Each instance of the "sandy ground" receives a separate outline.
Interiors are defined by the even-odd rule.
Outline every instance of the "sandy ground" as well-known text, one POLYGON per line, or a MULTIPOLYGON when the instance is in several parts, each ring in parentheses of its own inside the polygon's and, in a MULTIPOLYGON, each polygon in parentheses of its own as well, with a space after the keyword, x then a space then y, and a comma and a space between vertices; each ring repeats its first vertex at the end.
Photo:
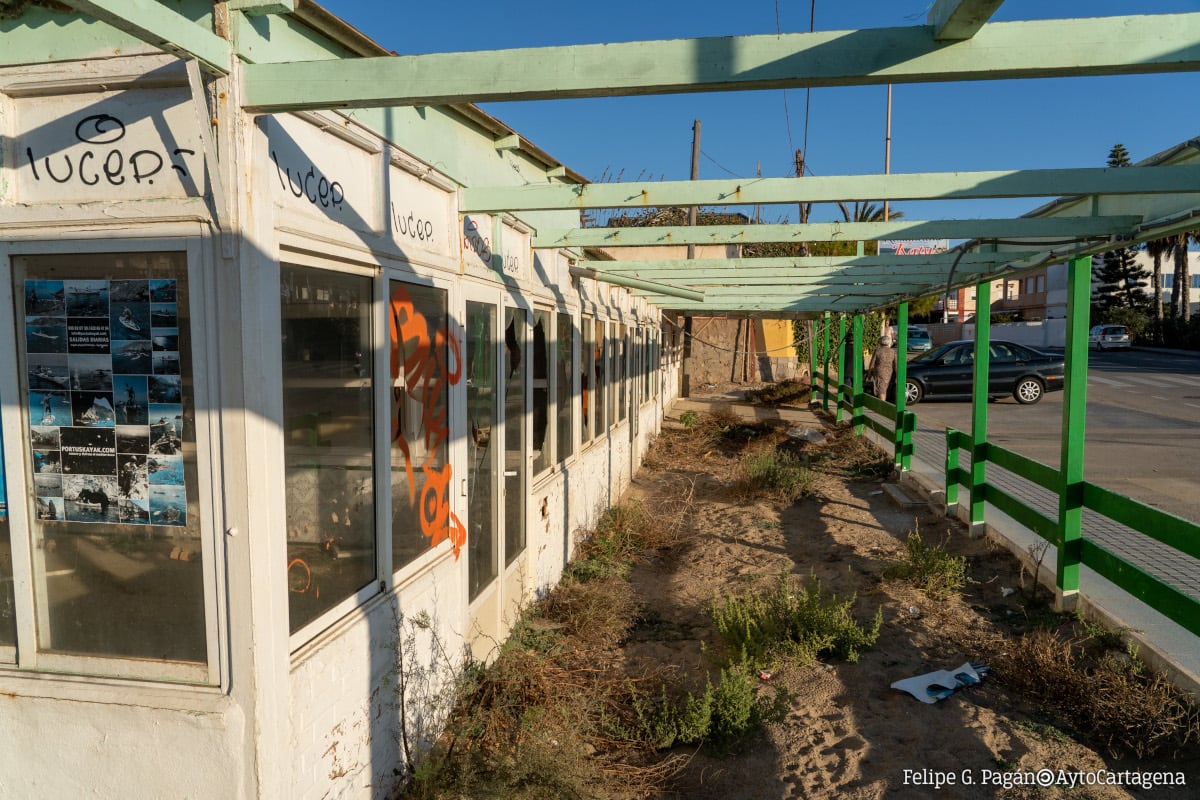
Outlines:
POLYGON ((882 606, 884 622, 879 640, 855 665, 832 660, 795 668, 782 667, 759 686, 762 692, 785 688, 791 698, 786 715, 732 756, 697 751, 674 789, 660 797, 730 800, 734 798, 1058 798, 1200 798, 1200 752, 1190 752, 1181 760, 1121 760, 1008 689, 997 674, 932 706, 889 686, 897 680, 974 661, 987 662, 1002 652, 1007 638, 1033 626, 1027 604, 1032 587, 1013 556, 986 540, 969 538, 965 529, 924 505, 905 511, 882 492, 882 480, 823 479, 816 496, 786 507, 767 501, 741 502, 730 489, 736 456, 715 450, 685 465, 652 455, 634 482, 631 496, 649 504, 665 504, 695 491, 685 544, 650 555, 635 571, 636 592, 655 625, 635 631, 625 648, 627 658, 673 664, 699 676, 712 667, 711 649, 717 641, 709 613, 714 597, 786 570, 800 576, 813 574, 841 597, 857 592, 860 619, 866 621, 882 606), (974 582, 962 596, 934 601, 907 583, 883 575, 902 555, 905 536, 915 528, 928 541, 968 558, 974 582), (1141 789, 1131 786, 1038 787, 1011 784, 1043 769, 1082 774, 1081 780, 1104 780, 1121 771, 1182 773, 1187 786, 1141 789))

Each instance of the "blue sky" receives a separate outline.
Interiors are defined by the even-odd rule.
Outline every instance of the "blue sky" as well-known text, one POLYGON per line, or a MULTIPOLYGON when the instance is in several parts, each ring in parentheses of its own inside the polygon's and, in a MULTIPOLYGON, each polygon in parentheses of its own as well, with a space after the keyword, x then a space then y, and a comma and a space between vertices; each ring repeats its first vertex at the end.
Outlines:
MULTIPOLYGON (((806 91, 798 90, 483 104, 484 108, 558 160, 592 180, 619 175, 624 180, 686 179, 689 175, 693 119, 701 119, 700 178, 715 178, 792 175, 794 149, 805 148, 810 169, 816 175, 883 173, 886 123, 886 87, 814 88, 809 98, 805 147, 806 91)), ((891 161, 892 172, 948 171, 1103 166, 1114 143, 1123 143, 1136 161, 1200 134, 1200 74, 1186 74, 894 86, 891 161)), ((813 3, 781 0, 693 0, 687 3, 628 0, 582 3, 569 0, 527 0, 506 4, 470 2, 398 5, 394 0, 318 0, 327 8, 388 48, 404 54, 588 43, 808 31, 813 3)), ((993 20, 1200 11, 1200 0, 1007 0, 993 20)), ((816 0, 815 29, 832 30, 924 24, 931 0, 816 0)), ((1014 216, 1041 204, 1030 199, 924 204, 892 204, 911 218, 1014 216)), ((763 208, 764 222, 795 218, 794 205, 763 208)), ((839 218, 835 206, 815 209, 813 220, 839 218)))

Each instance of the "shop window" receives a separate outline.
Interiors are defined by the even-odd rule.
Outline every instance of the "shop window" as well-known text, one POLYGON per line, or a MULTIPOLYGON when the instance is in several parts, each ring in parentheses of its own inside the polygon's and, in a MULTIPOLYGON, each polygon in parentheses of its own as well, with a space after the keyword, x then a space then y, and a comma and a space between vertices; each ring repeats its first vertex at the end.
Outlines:
POLYGON ((575 372, 573 364, 574 344, 574 328, 571 314, 559 312, 557 316, 556 367, 555 382, 557 418, 557 461, 561 463, 573 454, 572 379, 575 372))
MULTIPOLYGON (((183 253, 140 253, 132 254, 80 254, 16 258, 14 274, 18 329, 24 333, 20 357, 21 392, 29 423, 31 553, 38 651, 71 655, 198 663, 207 662, 204 578, 206 572, 198 502, 198 476, 187 260, 183 253)), ((0 594, 0 643, 12 637, 11 580, 0 594)), ((12 577, 7 528, 0 535, 0 575, 12 577)))
POLYGON ((534 311, 533 344, 532 442, 533 456, 533 471, 536 475, 548 469, 553 462, 551 435, 549 431, 550 389, 549 371, 552 357, 551 312, 542 308, 534 311))
MULTIPOLYGON (((16 622, 12 555, 8 516, 6 484, 2 459, 0 459, 0 648, 16 646, 16 622)), ((3 440, 0 436, 0 453, 3 453, 3 440)))
POLYGON ((399 570, 424 552, 448 540, 457 554, 467 538, 465 526, 451 510, 453 472, 447 456, 450 434, 448 410, 450 387, 459 383, 463 369, 460 348, 450 332, 446 290, 394 281, 390 282, 389 317, 391 404, 392 545, 393 570, 399 570))
POLYGON ((628 328, 622 324, 617 327, 618 331, 616 345, 614 349, 614 378, 617 383, 618 395, 617 405, 618 413, 618 421, 624 421, 627 416, 628 389, 629 341, 628 328))
POLYGON ((639 328, 639 339, 641 346, 641 357, 640 362, 642 374, 642 399, 644 403, 651 399, 651 379, 650 381, 652 359, 651 354, 652 349, 649 338, 649 330, 644 328, 639 328))
POLYGON ((510 564, 525 548, 524 512, 526 495, 525 482, 528 449, 525 441, 526 421, 526 377, 528 370, 528 313, 522 309, 507 308, 505 312, 504 383, 505 390, 504 401, 505 448, 503 472, 505 527, 505 564, 510 564))
POLYGON ((594 392, 595 402, 595 432, 597 436, 603 435, 611 423, 610 408, 611 404, 606 402, 609 387, 605 379, 606 366, 610 345, 606 334, 607 324, 601 320, 596 320, 594 328, 595 332, 595 349, 594 368, 595 388, 594 392))
POLYGON ((290 629, 293 633, 373 583, 376 575, 374 472, 374 399, 372 325, 372 281, 368 277, 284 264, 281 268, 282 353, 287 542, 290 629))
POLYGON ((588 442, 594 437, 596 401, 595 393, 596 357, 595 321, 589 316, 585 315, 581 317, 580 378, 581 439, 584 444, 588 442))
POLYGON ((498 391, 495 330, 497 317, 496 306, 488 303, 466 302, 466 366, 468 430, 468 580, 469 598, 473 600, 498 574, 498 553, 495 487, 497 464, 497 450, 492 446, 492 432, 497 419, 498 391))
POLYGON ((662 367, 661 338, 659 329, 656 328, 651 330, 652 343, 651 348, 651 357, 649 367, 651 373, 651 393, 653 398, 657 399, 659 391, 660 378, 662 367))

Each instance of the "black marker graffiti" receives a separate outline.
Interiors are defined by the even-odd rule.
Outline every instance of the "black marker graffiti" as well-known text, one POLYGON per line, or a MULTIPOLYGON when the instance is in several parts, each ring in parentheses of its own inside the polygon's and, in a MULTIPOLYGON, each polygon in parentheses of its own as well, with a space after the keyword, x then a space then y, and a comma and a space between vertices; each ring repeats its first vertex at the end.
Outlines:
POLYGON ((345 193, 341 184, 336 181, 331 181, 325 176, 317 171, 315 166, 310 164, 306 173, 302 167, 296 168, 294 180, 291 167, 280 165, 276 152, 272 150, 270 155, 277 168, 277 174, 282 186, 298 198, 303 197, 313 204, 326 208, 340 209, 344 201, 345 193))
POLYGON ((474 220, 466 219, 464 225, 463 246, 472 251, 481 259, 490 263, 492 254, 490 238, 481 236, 478 231, 478 225, 474 220))
MULTIPOLYGON (((130 153, 116 146, 107 151, 87 149, 73 159, 70 153, 39 158, 30 146, 24 150, 34 178, 39 183, 42 179, 42 171, 53 182, 63 184, 76 180, 86 186, 95 186, 104 178, 113 186, 123 185, 130 176, 136 184, 146 183, 153 186, 155 176, 166 166, 168 158, 153 150, 143 149, 130 153), (39 172, 39 160, 43 168, 39 172)), ((86 116, 78 122, 74 131, 76 140, 82 144, 99 146, 114 145, 124 139, 127 127, 120 119, 108 114, 86 116)), ((188 172, 182 155, 193 156, 195 151, 184 148, 175 148, 170 155, 170 167, 186 179, 188 172)))
POLYGON ((402 212, 397 211, 394 204, 389 204, 391 209, 393 231, 415 240, 432 242, 434 237, 434 230, 432 221, 418 218, 411 212, 405 217, 402 212))

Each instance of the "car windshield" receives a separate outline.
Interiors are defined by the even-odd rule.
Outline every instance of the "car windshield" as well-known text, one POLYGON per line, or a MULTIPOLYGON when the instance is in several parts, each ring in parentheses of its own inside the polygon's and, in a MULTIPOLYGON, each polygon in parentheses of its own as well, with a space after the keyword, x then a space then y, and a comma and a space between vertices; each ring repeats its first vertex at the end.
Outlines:
POLYGON ((915 363, 919 362, 926 363, 934 363, 944 355, 948 351, 959 343, 952 343, 940 346, 925 352, 911 359, 910 363, 915 363))
POLYGON ((929 334, 924 331, 908 331, 908 337, 910 341, 917 340, 929 340, 929 334))

